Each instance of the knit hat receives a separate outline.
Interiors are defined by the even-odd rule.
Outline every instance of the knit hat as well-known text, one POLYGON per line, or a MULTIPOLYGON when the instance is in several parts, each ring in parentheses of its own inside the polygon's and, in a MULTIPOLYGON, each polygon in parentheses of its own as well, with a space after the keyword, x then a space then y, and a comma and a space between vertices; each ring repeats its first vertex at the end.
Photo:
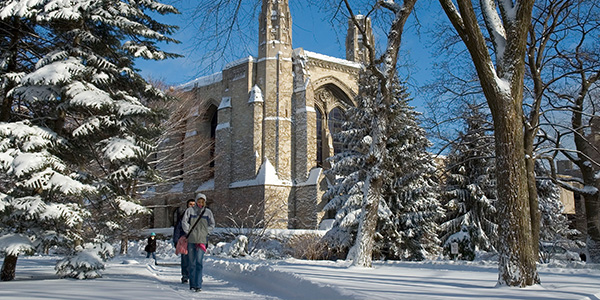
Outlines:
POLYGON ((151 236, 155 236, 156 235, 153 231, 151 234, 151 236))
POLYGON ((198 201, 198 199, 202 199, 201 198, 205 200, 205 202, 207 198, 205 197, 207 196, 201 193, 197 193, 199 194, 196 194, 195 200, 198 201))

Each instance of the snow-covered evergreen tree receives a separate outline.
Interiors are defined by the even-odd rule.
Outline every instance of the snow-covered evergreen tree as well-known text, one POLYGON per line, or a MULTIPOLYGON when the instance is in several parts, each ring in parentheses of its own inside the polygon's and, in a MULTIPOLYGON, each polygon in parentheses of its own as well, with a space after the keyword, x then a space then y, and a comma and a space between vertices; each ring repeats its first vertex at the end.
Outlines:
MULTIPOLYGON (((385 153, 380 154, 381 167, 377 170, 382 181, 379 204, 377 225, 376 250, 386 258, 423 259, 438 252, 437 221, 443 213, 438 201, 437 186, 434 175, 436 170, 432 157, 425 151, 429 145, 423 129, 418 126, 417 114, 408 104, 409 97, 404 88, 396 81, 393 88, 395 102, 386 110, 387 126, 381 128, 381 133, 386 139, 385 153)), ((333 157, 331 169, 326 171, 327 177, 335 179, 325 194, 324 199, 329 201, 324 209, 336 211, 336 215, 333 229, 328 232, 326 237, 331 244, 344 250, 355 244, 360 218, 365 217, 361 214, 365 193, 369 198, 374 194, 365 183, 371 169, 369 163, 374 116, 377 92, 377 78, 366 70, 361 76, 359 95, 356 99, 358 106, 347 110, 347 120, 340 135, 347 150, 333 157)))
MULTIPOLYGON (((463 251, 471 252, 466 256, 472 258, 476 250, 494 251, 497 240, 497 225, 494 219, 496 211, 494 205, 496 197, 495 181, 494 140, 489 122, 489 117, 478 105, 469 103, 465 108, 462 118, 465 123, 465 132, 460 133, 447 158, 447 173, 445 177, 444 205, 446 209, 446 221, 442 224, 444 248, 446 254, 450 253, 450 242, 465 243, 463 251), (467 239, 460 241, 456 240, 456 233, 460 233, 461 237, 467 235, 467 239)), ((462 253, 463 256, 468 253, 462 253)))
MULTIPOLYGON (((153 175, 145 159, 151 149, 156 132, 154 122, 158 121, 157 114, 147 106, 148 102, 164 99, 164 95, 145 81, 136 71, 133 60, 137 57, 158 60, 176 56, 157 49, 157 41, 177 42, 168 36, 176 28, 155 21, 147 13, 177 13, 175 8, 152 0, 132 1, 111 0, 35 1, 4 0, 0 8, 0 20, 5 23, 17 21, 32 25, 26 28, 48 43, 34 48, 38 51, 26 60, 4 59, 0 68, 3 84, 3 120, 1 145, 2 166, 7 172, 0 185, 4 195, 0 211, 3 217, 1 226, 10 221, 20 223, 9 227, 15 234, 27 234, 34 246, 50 236, 47 230, 68 226, 69 230, 58 231, 55 239, 72 247, 88 236, 103 239, 102 234, 110 235, 127 233, 134 216, 147 210, 138 204, 136 193, 137 181, 153 175), (59 199, 69 210, 53 208, 53 199, 59 199), (31 166, 25 169, 22 160, 27 158, 31 166), (12 218, 15 214, 25 215, 24 220, 12 218), (51 223, 47 220, 52 213, 56 215, 51 223), (21 63, 15 67, 6 67, 10 64, 21 63)), ((22 32, 11 36, 13 44, 30 37, 22 32)))

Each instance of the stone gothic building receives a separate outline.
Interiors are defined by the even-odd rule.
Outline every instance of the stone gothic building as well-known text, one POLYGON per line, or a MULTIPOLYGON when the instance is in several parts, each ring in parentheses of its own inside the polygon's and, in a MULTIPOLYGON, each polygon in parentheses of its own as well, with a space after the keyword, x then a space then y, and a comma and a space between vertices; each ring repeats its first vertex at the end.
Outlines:
MULTIPOLYGON (((317 228, 325 215, 321 196, 328 186, 322 170, 328 167, 326 159, 341 149, 341 145, 334 137, 344 120, 344 108, 352 104, 358 89, 358 75, 367 53, 363 45, 364 38, 349 20, 346 42, 346 60, 332 57, 292 47, 292 22, 287 0, 263 0, 259 23, 258 57, 249 57, 230 63, 220 72, 194 80, 182 86, 188 93, 192 93, 196 104, 185 119, 185 134, 173 138, 172 143, 178 143, 181 160, 189 165, 184 156, 195 151, 193 140, 214 141, 213 146, 201 156, 208 171, 201 176, 188 176, 186 172, 181 173, 179 184, 156 187, 156 193, 145 198, 145 204, 153 209, 153 227, 172 227, 172 213, 181 203, 199 191, 207 195, 209 207, 213 210, 218 226, 231 226, 245 222, 245 227, 257 225, 275 228, 317 228)), ((369 33, 366 38, 373 40, 369 18, 360 18, 369 33)))

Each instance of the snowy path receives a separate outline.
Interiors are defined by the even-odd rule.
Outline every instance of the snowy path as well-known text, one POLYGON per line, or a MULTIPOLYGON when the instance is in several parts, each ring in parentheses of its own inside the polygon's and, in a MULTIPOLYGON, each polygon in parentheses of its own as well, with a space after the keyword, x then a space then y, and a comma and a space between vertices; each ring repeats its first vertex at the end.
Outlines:
POLYGON ((154 266, 144 259, 140 260, 124 259, 114 261, 107 265, 103 278, 91 280, 58 279, 54 272, 54 264, 57 257, 37 258, 22 257, 18 259, 17 275, 14 281, 6 282, 0 282, 0 299, 17 299, 21 300, 46 299, 56 300, 107 299, 240 299, 278 299, 275 297, 262 295, 249 291, 242 291, 236 287, 234 283, 216 279, 210 276, 204 276, 204 290, 199 293, 194 293, 189 290, 189 286, 180 282, 180 268, 175 264, 154 266))
POLYGON ((17 299, 21 300, 46 299, 56 300, 95 299, 250 299, 264 300, 291 299, 351 299, 351 297, 345 297, 332 288, 319 286, 287 272, 278 272, 267 266, 256 264, 246 264, 232 263, 206 258, 203 291, 197 294, 189 290, 189 285, 180 283, 180 268, 176 261, 159 261, 159 265, 152 264, 150 260, 145 259, 117 258, 108 264, 102 278, 90 280, 59 279, 54 272, 54 267, 57 257, 23 257, 18 259, 17 275, 14 281, 0 283, 0 299, 17 299))
POLYGON ((497 300, 516 299, 530 300, 549 299, 600 300, 600 265, 582 264, 569 265, 539 266, 542 285, 525 288, 496 288, 497 266, 492 262, 477 263, 442 261, 408 262, 376 262, 373 269, 351 268, 343 261, 264 260, 224 258, 208 256, 205 262, 205 271, 203 291, 199 293, 191 292, 187 284, 180 283, 180 270, 175 258, 160 260, 158 266, 149 264, 150 260, 139 257, 116 257, 107 266, 103 278, 91 280, 58 279, 54 272, 54 264, 59 257, 53 256, 20 257, 17 266, 17 278, 13 281, 0 283, 0 299, 50 299, 55 300, 108 299, 257 299, 261 300, 294 299, 415 299, 420 300, 443 299, 493 299, 497 300))

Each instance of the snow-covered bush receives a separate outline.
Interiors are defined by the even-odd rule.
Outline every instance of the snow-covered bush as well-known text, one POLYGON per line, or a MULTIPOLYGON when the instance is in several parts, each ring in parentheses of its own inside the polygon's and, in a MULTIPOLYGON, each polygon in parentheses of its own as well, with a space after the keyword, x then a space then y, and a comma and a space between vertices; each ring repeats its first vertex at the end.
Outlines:
POLYGON ((476 247, 472 242, 470 230, 466 226, 462 226, 461 231, 453 234, 448 238, 444 244, 443 251, 445 256, 455 260, 474 260, 476 255, 476 247), (452 245, 455 243, 458 249, 457 249, 456 253, 452 253, 452 245))
POLYGON ((327 244, 322 241, 322 236, 317 234, 311 233, 306 233, 308 234, 295 235, 288 241, 286 245, 290 254, 295 258, 302 259, 315 260, 319 260, 326 259, 328 255, 328 249, 327 244))
POLYGON ((232 243, 220 242, 210 251, 212 255, 227 256, 236 257, 243 256, 247 256, 248 254, 247 250, 248 246, 248 238, 243 235, 238 235, 232 243))
POLYGON ((104 268, 104 262, 109 258, 114 257, 114 249, 109 243, 91 244, 84 244, 84 247, 79 246, 75 255, 71 256, 59 261, 55 267, 58 275, 62 277, 69 277, 79 279, 89 279, 102 277, 101 272, 104 268))
POLYGON ((251 255, 253 258, 260 259, 281 259, 285 257, 284 250, 284 244, 282 241, 275 239, 269 239, 262 242, 255 250, 251 255))

